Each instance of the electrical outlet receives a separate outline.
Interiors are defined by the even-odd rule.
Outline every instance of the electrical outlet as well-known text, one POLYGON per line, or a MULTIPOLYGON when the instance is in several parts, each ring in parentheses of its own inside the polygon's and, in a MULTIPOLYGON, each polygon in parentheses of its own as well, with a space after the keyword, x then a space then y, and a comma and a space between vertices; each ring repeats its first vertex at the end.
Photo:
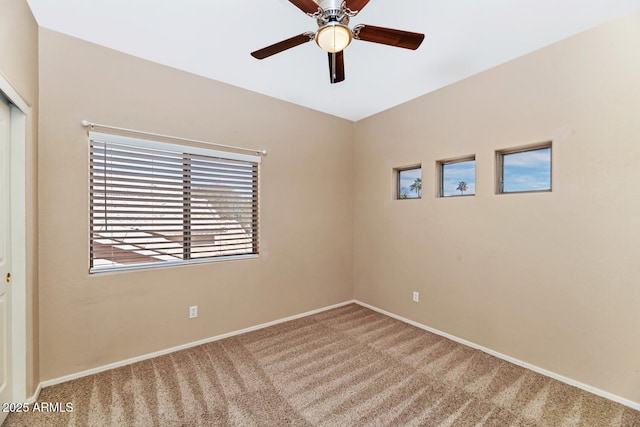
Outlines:
POLYGON ((413 293, 413 299, 412 297, 413 302, 419 302, 419 292, 415 291, 413 293))
POLYGON ((189 318, 196 318, 198 315, 198 307, 196 306, 190 306, 189 309, 189 318))

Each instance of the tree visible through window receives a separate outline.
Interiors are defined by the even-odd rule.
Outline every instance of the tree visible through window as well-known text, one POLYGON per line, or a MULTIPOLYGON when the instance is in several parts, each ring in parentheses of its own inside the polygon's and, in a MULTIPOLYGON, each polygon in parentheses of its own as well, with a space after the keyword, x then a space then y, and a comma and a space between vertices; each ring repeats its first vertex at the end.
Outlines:
POLYGON ((418 168, 401 169, 397 169, 397 199, 410 199, 421 198, 422 189, 421 168, 417 167, 418 168))
POLYGON ((439 168, 439 173, 440 189, 439 193, 440 197, 460 196, 469 195, 475 195, 475 156, 448 161, 442 161, 438 162, 439 168))
POLYGON ((90 270, 94 271, 140 265, 176 263, 258 253, 258 157, 134 139, 91 132, 90 138, 90 270))

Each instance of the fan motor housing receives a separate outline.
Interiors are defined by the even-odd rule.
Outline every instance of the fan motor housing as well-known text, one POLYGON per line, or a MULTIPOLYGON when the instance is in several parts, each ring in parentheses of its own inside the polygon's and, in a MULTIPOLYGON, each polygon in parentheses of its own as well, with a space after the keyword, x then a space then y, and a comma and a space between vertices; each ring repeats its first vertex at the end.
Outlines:
POLYGON ((341 9, 344 2, 344 0, 322 0, 318 2, 320 7, 324 10, 326 11, 332 9, 341 9))
POLYGON ((318 18, 317 16, 318 26, 321 27, 329 23, 338 23, 347 26, 349 23, 349 15, 344 0, 321 0, 319 5, 323 12, 318 18))

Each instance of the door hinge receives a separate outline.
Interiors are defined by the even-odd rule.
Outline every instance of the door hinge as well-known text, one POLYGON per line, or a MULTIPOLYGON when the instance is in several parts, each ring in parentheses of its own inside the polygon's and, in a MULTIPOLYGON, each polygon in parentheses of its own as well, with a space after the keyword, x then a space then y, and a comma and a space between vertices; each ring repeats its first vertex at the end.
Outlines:
POLYGON ((8 284, 11 280, 11 275, 9 271, 6 275, 6 281, 8 284))

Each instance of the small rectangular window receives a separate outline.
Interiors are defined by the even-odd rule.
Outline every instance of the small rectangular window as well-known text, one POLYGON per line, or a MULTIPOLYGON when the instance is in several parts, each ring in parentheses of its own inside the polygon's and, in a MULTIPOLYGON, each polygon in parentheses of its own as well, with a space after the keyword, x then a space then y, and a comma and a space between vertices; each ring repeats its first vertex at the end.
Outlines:
POLYGON ((511 150, 497 151, 497 158, 498 188, 498 193, 536 192, 545 191, 551 191, 551 143, 540 146, 511 150))
POLYGON ((99 133, 90 131, 90 174, 89 179, 90 219, 90 272, 199 262, 220 258, 254 255, 258 254, 258 169, 259 157, 99 133))
POLYGON ((414 199, 421 198, 422 189, 421 166, 416 167, 406 168, 400 169, 396 169, 397 173, 397 199, 414 199))
POLYGON ((476 180, 475 175, 475 155, 469 157, 447 161, 442 161, 438 162, 439 170, 439 196, 443 197, 462 196, 475 195, 475 184, 476 180))

